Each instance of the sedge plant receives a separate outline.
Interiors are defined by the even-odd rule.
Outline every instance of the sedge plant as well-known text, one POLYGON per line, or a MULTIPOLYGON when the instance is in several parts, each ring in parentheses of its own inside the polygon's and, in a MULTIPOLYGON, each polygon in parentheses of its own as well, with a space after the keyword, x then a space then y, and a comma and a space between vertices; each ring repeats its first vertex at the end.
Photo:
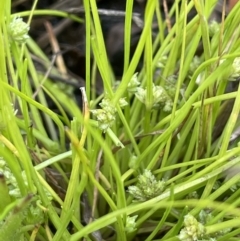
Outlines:
MULTIPOLYGON (((217 0, 202 1, 175 1, 170 9, 161 10, 161 0, 147 1, 142 22, 142 30, 134 55, 130 56, 132 23, 133 19, 133 0, 126 1, 124 21, 124 66, 121 80, 116 79, 108 59, 97 5, 95 0, 83 0, 85 19, 62 11, 36 9, 37 0, 29 11, 11 14, 11 0, 3 0, 0 11, 0 185, 2 200, 0 204, 0 240, 12 241, 17 240, 64 240, 68 241, 85 240, 148 240, 184 241, 211 240, 238 240, 240 235, 239 182, 238 170, 240 149, 237 138, 233 141, 233 133, 239 122, 240 97, 238 84, 240 73, 239 63, 240 55, 240 24, 239 20, 240 2, 219 22, 211 22, 211 15, 217 0), (74 88, 65 83, 55 83, 51 76, 38 71, 35 59, 40 60, 47 72, 62 76, 58 66, 48 58, 29 34, 32 18, 47 15, 68 18, 86 27, 85 39, 86 71, 85 88, 81 88, 82 106, 73 97, 74 88), (227 103, 232 103, 226 120, 217 137, 213 134, 227 103), (96 81, 96 70, 100 73, 103 83, 103 92, 100 96, 92 86, 96 81), (233 92, 226 92, 230 83, 237 83, 233 92), (57 107, 52 110, 48 99, 57 107)), ((226 10, 223 6, 223 17, 226 10)))

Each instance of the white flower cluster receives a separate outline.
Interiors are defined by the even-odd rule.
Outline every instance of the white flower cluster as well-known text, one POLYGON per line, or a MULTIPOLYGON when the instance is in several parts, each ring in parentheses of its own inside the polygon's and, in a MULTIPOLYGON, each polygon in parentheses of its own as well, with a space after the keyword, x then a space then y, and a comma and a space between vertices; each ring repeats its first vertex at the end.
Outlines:
POLYGON ((134 198, 135 199, 139 201, 145 201, 155 197, 159 195, 164 191, 165 187, 165 181, 157 181, 155 177, 151 172, 150 170, 144 170, 144 172, 143 174, 138 176, 138 182, 136 186, 130 186, 128 187, 128 191, 134 198))
POLYGON ((179 237, 178 235, 179 240, 184 241, 200 241, 200 240, 205 234, 205 227, 194 218, 191 214, 187 214, 184 218, 184 226, 185 226, 180 232, 179 237))
MULTIPOLYGON (((16 179, 11 171, 8 167, 5 161, 0 156, 0 172, 4 177, 6 184, 8 187, 9 191, 9 195, 12 197, 16 198, 20 198, 22 197, 17 183, 16 179)), ((26 181, 25 184, 27 184, 26 181)))
POLYGON ((136 230, 136 220, 138 216, 139 215, 137 215, 130 217, 131 216, 127 216, 126 224, 125 229, 126 232, 128 233, 132 232, 136 230))
MULTIPOLYGON (((153 109, 161 109, 165 112, 171 112, 173 105, 173 100, 175 96, 176 90, 176 76, 169 76, 166 80, 164 86, 157 85, 153 85, 152 88, 153 99, 151 107, 153 109)), ((145 87, 141 87, 137 77, 137 73, 135 73, 132 77, 128 85, 128 92, 133 93, 134 93, 138 100, 144 104, 147 105, 146 100, 147 91, 145 87)))
MULTIPOLYGON (((99 129, 100 129, 104 132, 106 132, 107 129, 112 126, 115 120, 116 111, 116 107, 112 104, 110 99, 108 98, 104 98, 99 105, 103 108, 101 109, 99 109, 91 110, 91 113, 97 118, 99 129)), ((120 107, 123 107, 127 105, 128 104, 124 98, 119 99, 119 103, 120 107)))
POLYGON ((26 42, 26 41, 29 37, 28 33, 30 28, 28 24, 24 22, 22 18, 20 17, 14 17, 9 25, 8 32, 11 39, 16 42, 21 44, 26 42))

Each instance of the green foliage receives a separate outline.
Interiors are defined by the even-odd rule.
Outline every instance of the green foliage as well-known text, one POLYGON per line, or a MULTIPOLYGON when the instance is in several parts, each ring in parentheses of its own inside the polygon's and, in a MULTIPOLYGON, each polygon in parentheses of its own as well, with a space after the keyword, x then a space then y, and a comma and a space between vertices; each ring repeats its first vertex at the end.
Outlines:
POLYGON ((37 1, 33 5, 32 10, 11 15, 11 0, 2 0, 0 11, 0 189, 1 196, 0 209, 0 240, 64 240, 130 240, 206 240, 231 241, 238 240, 240 235, 239 186, 239 175, 232 174, 232 168, 238 167, 240 160, 239 140, 230 141, 235 127, 239 125, 240 91, 239 85, 230 93, 226 92, 227 86, 239 81, 240 35, 239 13, 240 3, 235 6, 221 24, 207 22, 217 0, 201 1, 175 1, 168 14, 175 20, 172 24, 164 17, 159 5, 161 1, 147 1, 141 35, 134 54, 130 59, 133 0, 127 0, 124 27, 124 69, 121 81, 116 80, 108 61, 98 10, 94 0, 84 0, 85 20, 63 11, 35 9, 37 1), (62 77, 59 69, 52 63, 28 34, 31 19, 38 15, 49 15, 72 19, 79 24, 85 24, 86 32, 86 91, 82 88, 83 106, 79 106, 73 96, 74 89, 63 83, 56 84, 49 75, 38 72, 34 59, 39 59, 53 75, 62 77), (103 93, 99 96, 91 87, 95 80, 97 68, 103 81, 103 93), (197 11, 188 23, 187 18, 193 8, 197 11), (49 98, 55 103, 56 111, 50 109, 49 98), (219 136, 214 136, 215 128, 222 128, 219 136), (153 22, 155 31, 155 36, 151 35, 153 22), (224 124, 222 112, 228 118, 224 124), (136 70, 142 60, 141 70, 136 70), (96 62, 92 64, 91 55, 96 62), (225 108, 230 103, 233 107, 225 108))

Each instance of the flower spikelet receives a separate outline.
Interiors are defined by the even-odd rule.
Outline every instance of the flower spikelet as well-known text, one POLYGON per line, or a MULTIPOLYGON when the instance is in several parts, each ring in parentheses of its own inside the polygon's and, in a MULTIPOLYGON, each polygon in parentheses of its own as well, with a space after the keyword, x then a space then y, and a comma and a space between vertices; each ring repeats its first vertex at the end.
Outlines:
POLYGON ((188 214, 184 217, 184 226, 185 226, 180 232, 179 237, 178 235, 179 240, 184 241, 197 241, 201 239, 202 239, 206 232, 204 227, 203 224, 199 223, 192 215, 188 214))
POLYGON ((137 215, 130 217, 131 216, 127 216, 126 224, 125 229, 127 233, 128 233, 132 232, 136 230, 136 220, 138 216, 139 215, 137 215))
POLYGON ((16 42, 21 44, 26 42, 26 41, 29 37, 28 33, 30 28, 28 24, 24 22, 22 18, 18 17, 14 17, 10 23, 9 26, 8 31, 10 36, 13 41, 17 41, 16 42))
POLYGON ((129 186, 128 190, 130 194, 132 194, 135 199, 139 201, 145 201, 155 197, 161 194, 165 188, 165 181, 157 181, 155 177, 151 172, 150 170, 145 170, 143 174, 138 176, 138 182, 136 186, 129 186))

